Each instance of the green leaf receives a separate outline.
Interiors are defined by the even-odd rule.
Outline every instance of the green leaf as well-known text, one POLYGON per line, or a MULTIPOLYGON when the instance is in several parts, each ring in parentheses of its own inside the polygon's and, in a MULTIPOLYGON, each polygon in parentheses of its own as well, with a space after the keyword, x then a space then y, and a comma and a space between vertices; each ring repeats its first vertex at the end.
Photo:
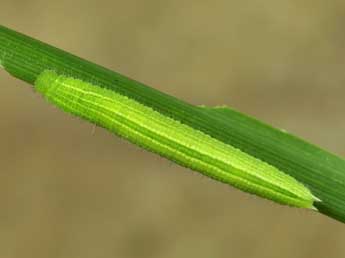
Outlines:
POLYGON ((272 127, 250 117, 226 107, 200 107, 194 106, 102 67, 36 40, 4 27, 0 26, 0 64, 12 75, 33 85, 38 75, 45 70, 50 69, 62 74, 95 84, 129 97, 163 114, 201 131, 225 143, 233 146, 249 154, 274 166, 295 178, 309 188, 313 194, 323 201, 315 204, 320 212, 345 223, 345 161, 341 158, 317 147, 283 131, 272 127))

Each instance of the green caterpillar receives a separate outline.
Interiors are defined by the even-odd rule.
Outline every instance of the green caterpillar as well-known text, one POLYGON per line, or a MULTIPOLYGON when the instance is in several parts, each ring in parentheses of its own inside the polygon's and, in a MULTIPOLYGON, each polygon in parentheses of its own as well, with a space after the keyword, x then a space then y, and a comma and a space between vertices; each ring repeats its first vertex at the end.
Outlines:
POLYGON ((224 143, 202 132, 164 115, 137 101, 107 89, 73 78, 58 74, 53 71, 44 71, 38 77, 35 84, 36 90, 45 96, 47 100, 65 111, 90 121, 146 149, 169 159, 183 166, 194 170, 214 179, 233 186, 250 193, 284 204, 296 207, 315 209, 313 203, 319 200, 302 184, 290 176, 270 165, 230 145, 224 143))

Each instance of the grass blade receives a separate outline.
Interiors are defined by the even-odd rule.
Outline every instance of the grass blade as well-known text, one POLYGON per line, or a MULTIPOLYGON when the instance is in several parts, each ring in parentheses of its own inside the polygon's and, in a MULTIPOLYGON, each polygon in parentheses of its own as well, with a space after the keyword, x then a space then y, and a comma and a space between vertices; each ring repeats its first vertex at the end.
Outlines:
POLYGON ((345 223, 345 160, 320 148, 291 135, 263 123, 227 107, 221 107, 215 108, 194 106, 168 95, 158 91, 131 79, 56 48, 4 27, 0 25, 0 65, 12 75, 29 83, 33 84, 39 74, 48 69, 107 88, 136 100, 163 114, 201 131, 225 143, 240 149, 245 152, 276 167, 300 181, 310 189, 322 202, 316 204, 317 209, 324 214, 345 223))

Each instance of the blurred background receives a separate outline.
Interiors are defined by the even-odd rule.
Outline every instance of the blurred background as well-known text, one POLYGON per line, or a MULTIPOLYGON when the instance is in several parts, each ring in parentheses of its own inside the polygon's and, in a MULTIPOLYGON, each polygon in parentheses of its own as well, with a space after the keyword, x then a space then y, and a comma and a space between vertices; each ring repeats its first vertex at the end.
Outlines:
MULTIPOLYGON (((0 146, 1 164, 0 189, 0 258, 56 257, 91 258, 121 257, 125 258, 192 257, 204 258, 217 257, 287 257, 344 257, 345 226, 339 222, 313 212, 285 207, 247 194, 208 179, 143 150, 83 121, 61 112, 48 104, 26 84, 9 76, 6 72, 0 69, 0 146)), ((345 156, 344 84, 345 80, 345 5, 344 1, 302 0, 237 1, 131 0, 86 1, 0 0, 0 23, 121 73, 193 104, 216 105, 225 104, 298 135, 339 155, 345 156)))

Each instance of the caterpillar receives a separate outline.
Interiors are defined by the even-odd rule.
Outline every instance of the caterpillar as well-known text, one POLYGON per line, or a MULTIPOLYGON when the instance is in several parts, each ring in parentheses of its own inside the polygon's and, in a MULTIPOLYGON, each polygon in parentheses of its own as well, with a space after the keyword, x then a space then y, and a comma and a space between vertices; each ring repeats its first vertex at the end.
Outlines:
POLYGON ((67 112, 87 120, 116 134, 145 149, 158 154, 183 166, 199 172, 208 177, 235 187, 246 192, 283 204, 295 207, 316 209, 313 205, 315 201, 321 201, 313 195, 309 189, 292 177, 277 168, 230 145, 222 142, 198 130, 162 114, 148 106, 121 94, 81 80, 63 75, 50 70, 45 70, 37 78, 35 84, 36 91, 42 94, 47 101, 67 112))

